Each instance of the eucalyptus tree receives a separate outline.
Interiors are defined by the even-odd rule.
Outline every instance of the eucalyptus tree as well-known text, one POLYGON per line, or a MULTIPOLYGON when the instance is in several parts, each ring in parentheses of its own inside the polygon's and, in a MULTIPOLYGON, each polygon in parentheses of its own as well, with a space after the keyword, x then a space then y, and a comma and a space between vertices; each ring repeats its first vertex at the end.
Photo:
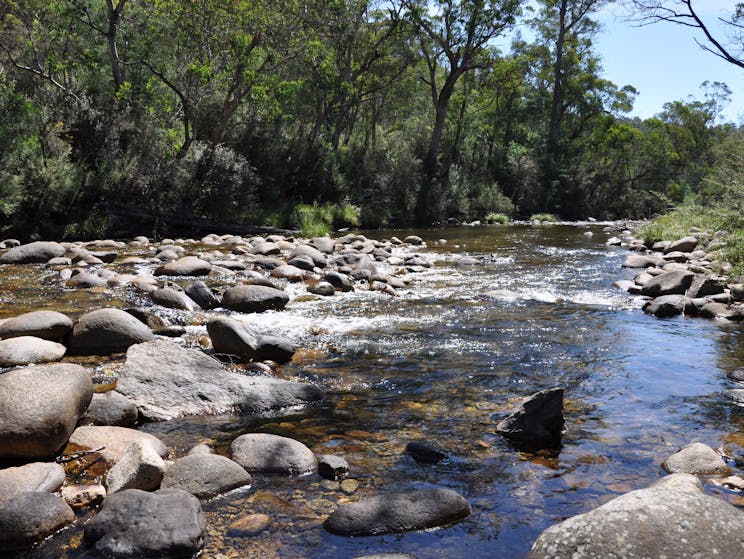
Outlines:
POLYGON ((434 116, 429 143, 422 165, 421 179, 416 201, 415 218, 418 223, 428 223, 435 216, 432 206, 432 189, 446 179, 447 169, 441 167, 439 160, 444 132, 451 100, 458 82, 466 73, 487 68, 491 65, 488 46, 496 38, 513 26, 523 4, 523 0, 403 0, 401 4, 406 17, 412 26, 419 54, 424 63, 425 71, 421 78, 429 90, 434 116))

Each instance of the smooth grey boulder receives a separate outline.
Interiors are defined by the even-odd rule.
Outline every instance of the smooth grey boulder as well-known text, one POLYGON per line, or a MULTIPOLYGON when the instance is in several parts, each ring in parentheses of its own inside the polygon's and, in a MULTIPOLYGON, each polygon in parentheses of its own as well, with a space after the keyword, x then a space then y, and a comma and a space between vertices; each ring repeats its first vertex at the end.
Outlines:
POLYGON ((194 256, 187 256, 169 262, 157 268, 154 272, 154 276, 201 276, 208 275, 212 269, 212 265, 204 260, 194 256))
POLYGON ((10 367, 41 363, 47 363, 61 360, 64 356, 66 352, 66 347, 58 343, 40 338, 29 336, 20 336, 4 340, 0 340, 0 367, 10 367))
POLYGON ((107 280, 96 274, 86 271, 82 271, 77 273, 73 273, 72 277, 64 284, 69 288, 82 289, 98 287, 107 285, 107 280))
POLYGON ((326 297, 334 295, 336 290, 330 283, 325 281, 321 281, 308 287, 308 291, 313 294, 326 297))
POLYGON ((186 349, 168 341, 156 341, 131 346, 117 383, 117 391, 123 394, 137 406, 141 416, 148 420, 159 421, 187 415, 201 415, 223 413, 235 410, 257 414, 314 403, 322 400, 322 392, 313 385, 257 376, 250 376, 228 371, 217 361, 196 349, 186 349))
POLYGON ((18 246, 10 249, 4 254, 0 256, 0 264, 16 264, 43 263, 53 258, 64 256, 66 249, 60 244, 56 242, 40 241, 30 243, 18 246))
POLYGON ((337 272, 328 272, 324 277, 324 281, 331 284, 335 289, 340 291, 345 292, 353 291, 353 284, 351 280, 348 275, 337 272))
POLYGON ((252 479, 249 473, 237 463, 224 456, 208 453, 195 453, 182 457, 169 466, 162 481, 161 487, 182 489, 201 499, 210 498, 225 492, 250 484, 252 479))
POLYGON ((685 473, 697 475, 724 474, 730 474, 731 470, 726 464, 721 456, 712 448, 702 443, 696 442, 688 445, 666 459, 661 465, 669 473, 685 473))
POLYGON ((80 418, 88 407, 93 393, 93 385, 86 368, 72 364, 52 364, 31 366, 12 370, 0 376, 0 458, 41 458, 53 455, 65 444, 80 418))
POLYGON ((263 285, 250 285, 242 284, 226 289, 223 295, 223 306, 232 310, 248 313, 259 313, 268 310, 280 310, 284 308, 290 300, 288 294, 281 290, 263 285))
POLYGON ((235 319, 224 317, 219 317, 207 323, 206 328, 214 349, 215 353, 234 355, 246 361, 253 359, 255 357, 258 344, 257 336, 248 325, 235 319))
POLYGON ((720 318, 731 320, 740 320, 744 319, 744 314, 735 308, 719 302, 708 302, 700 310, 700 317, 707 318, 713 319, 720 318))
POLYGON ((325 529, 332 533, 347 536, 363 536, 405 532, 415 530, 419 530, 447 525, 461 520, 470 514, 470 506, 465 498, 453 490, 441 488, 434 488, 402 493, 385 494, 368 498, 355 502, 343 504, 327 518, 323 525, 325 529))
POLYGON ((300 244, 290 254, 288 258, 291 259, 300 256, 306 256, 311 258, 315 266, 319 268, 324 268, 327 264, 327 259, 321 251, 311 245, 305 244, 300 244))
POLYGON ((82 315, 74 324, 67 346, 70 354, 95 355, 104 355, 126 351, 131 345, 154 340, 155 336, 150 328, 125 311, 114 308, 103 308, 82 315))
POLYGON ((150 295, 154 303, 161 306, 169 308, 184 310, 192 312, 200 309, 196 302, 185 293, 169 287, 163 287, 153 291, 150 295))
POLYGON ((329 237, 314 237, 307 242, 308 245, 316 249, 324 254, 332 254, 335 249, 335 241, 329 237))
POLYGON ((231 447, 231 455, 234 461, 251 473, 294 475, 303 475, 315 471, 317 462, 315 456, 310 449, 300 442, 293 439, 272 434, 256 433, 242 435, 233 440, 231 447))
POLYGON ((0 548, 6 551, 22 549, 42 540, 64 527, 72 523, 75 518, 74 512, 60 497, 44 492, 26 492, 0 499, 0 548))
POLYGON ((190 558, 203 549, 206 533, 206 522, 199 500, 188 492, 176 489, 164 489, 151 493, 136 489, 130 489, 108 496, 104 501, 101 511, 84 526, 84 541, 97 552, 111 558, 155 557, 190 558))
POLYGON ((281 336, 271 335, 258 335, 256 338, 257 342, 256 351, 254 357, 254 361, 272 361, 281 364, 291 361, 296 349, 293 343, 289 340, 281 336))
POLYGON ((708 277, 703 274, 696 274, 690 286, 686 292, 686 296, 690 298, 698 298, 721 294, 724 293, 725 287, 725 283, 722 279, 713 277, 708 277))
POLYGON ((673 252, 684 252, 688 253, 693 251, 697 247, 698 243, 698 239, 692 236, 689 236, 676 240, 672 242, 664 249, 664 253, 667 254, 673 252))
POLYGON ((684 295, 692 283, 695 274, 688 271, 671 271, 659 275, 648 281, 643 287, 641 294, 652 297, 658 297, 666 295, 684 295))
POLYGON ((665 295, 656 298, 643 305, 643 309, 647 314, 651 314, 660 318, 676 316, 682 314, 692 303, 688 298, 683 295, 665 295))
POLYGON ((109 465, 113 465, 121 459, 132 444, 140 442, 147 444, 154 449, 160 457, 165 458, 168 454, 168 450, 164 443, 152 434, 125 427, 111 426, 80 426, 71 434, 66 451, 72 452, 84 450, 96 450, 109 465))
POLYGON ((723 500, 703 493, 701 484, 694 476, 687 474, 674 474, 666 477, 647 488, 629 492, 587 513, 572 517, 545 530, 534 543, 529 555, 530 559, 558 559, 653 558, 670 557, 736 559, 744 557, 744 513, 723 500))
POLYGON ((209 287, 204 282, 198 281, 187 286, 185 292, 197 305, 203 309, 213 309, 218 307, 221 305, 221 301, 209 287))
POLYGON ((55 462, 37 462, 19 466, 0 469, 0 500, 16 494, 28 492, 45 492, 50 493, 58 491, 64 482, 66 475, 63 467, 55 462))
POLYGON ((166 468, 166 464, 159 454, 158 449, 148 441, 138 440, 129 445, 124 453, 107 472, 105 478, 105 485, 109 495, 127 489, 139 489, 147 491, 157 489, 162 481, 166 468))
POLYGON ((270 274, 270 277, 286 280, 290 282, 301 282, 309 273, 305 270, 289 264, 283 264, 273 269, 270 274))
POLYGON ((544 449, 560 449, 562 432, 565 423, 563 415, 563 402, 564 390, 560 388, 553 388, 536 393, 524 400, 516 411, 498 423, 495 430, 505 437, 517 448, 528 451, 534 451, 544 449))
POLYGON ((94 393, 90 404, 81 422, 101 426, 111 426, 132 427, 137 422, 138 416, 138 411, 136 406, 127 398, 115 390, 112 390, 104 393, 94 393))
POLYGON ((645 268, 655 266, 663 266, 665 262, 663 258, 637 254, 631 254, 626 257, 621 267, 634 268, 645 268))
POLYGON ((0 338, 4 339, 23 336, 31 336, 49 340, 54 340, 62 338, 72 330, 73 324, 72 320, 64 314, 54 311, 32 311, 8 319, 0 323, 0 338))

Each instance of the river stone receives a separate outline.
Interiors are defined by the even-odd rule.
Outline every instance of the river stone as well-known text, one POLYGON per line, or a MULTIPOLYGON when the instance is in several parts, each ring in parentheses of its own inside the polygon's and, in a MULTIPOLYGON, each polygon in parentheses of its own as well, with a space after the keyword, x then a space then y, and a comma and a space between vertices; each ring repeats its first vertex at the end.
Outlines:
POLYGON ((688 445, 666 459, 661 465, 669 473, 686 473, 698 475, 721 474, 730 474, 731 470, 725 463, 720 455, 710 447, 702 443, 696 442, 688 445))
POLYGON ((186 455, 197 455, 210 454, 214 454, 214 450, 206 444, 200 443, 191 448, 186 455))
POLYGON ((283 264, 273 269, 270 274, 270 277, 284 279, 290 282, 301 282, 308 274, 308 272, 295 266, 288 264, 283 264))
POLYGON ((721 318, 732 320, 742 320, 742 313, 731 307, 723 303, 717 302, 708 302, 700 310, 700 315, 701 317, 710 319, 721 318))
POLYGON ((644 312, 659 317, 670 317, 679 315, 683 313, 689 304, 693 303, 683 295, 665 295, 654 299, 643 306, 644 312))
POLYGON ((246 413, 262 413, 314 403, 322 399, 321 391, 312 385, 264 377, 250 376, 226 371, 220 363, 199 350, 183 348, 169 341, 155 341, 131 346, 117 383, 117 389, 137 406, 141 416, 148 420, 161 421, 180 416, 224 413, 236 409, 246 413))
POLYGON ((77 288, 81 289, 99 287, 107 285, 107 281, 98 275, 97 274, 85 271, 81 271, 73 274, 71 278, 64 284, 69 288, 77 288))
POLYGON ((75 517, 71 508, 59 497, 46 492, 25 492, 0 499, 0 548, 6 551, 24 548, 44 539, 74 521, 75 517))
POLYGON ((313 294, 326 297, 329 296, 333 296, 335 293, 335 287, 326 281, 322 281, 308 287, 308 291, 313 294))
POLYGON ((124 351, 133 344, 154 340, 155 336, 149 328, 130 314, 122 310, 114 308, 103 308, 84 314, 75 322, 68 343, 68 349, 71 354, 94 355, 105 355, 124 351))
POLYGON ((744 382, 744 367, 739 367, 727 373, 727 377, 737 382, 744 382))
POLYGON ((277 363, 282 364, 290 362, 296 350, 294 344, 289 340, 281 336, 269 335, 258 335, 256 339, 257 343, 256 352, 254 356, 254 361, 273 361, 277 363))
POLYGON ((335 289, 340 291, 345 292, 353 291, 353 285, 348 275, 337 272, 329 272, 324 275, 324 280, 334 286, 335 289))
POLYGON ((299 245, 290 253, 289 258, 290 259, 300 256, 305 256, 310 257, 315 267, 324 268, 327 264, 327 260, 323 253, 315 247, 305 244, 303 245, 299 245))
POLYGON ((316 467, 316 458, 310 449, 298 441, 289 438, 271 434, 257 433, 240 435, 231 443, 231 454, 233 459, 251 473, 293 475, 303 475, 314 471, 316 467))
POLYGON ((211 264, 200 258, 193 256, 187 256, 169 262, 157 268, 154 272, 154 276, 203 276, 208 275, 212 268, 211 264))
POLYGON ((315 265, 312 259, 308 256, 297 256, 288 260, 287 264, 305 271, 307 272, 311 272, 315 269, 315 265))
POLYGON ((416 462, 432 464, 438 463, 448 458, 446 453, 425 443, 418 441, 410 441, 406 446, 405 450, 416 462))
POLYGON ((207 323, 207 331, 213 346, 215 353, 234 355, 244 360, 249 361, 255 357, 258 345, 258 341, 256 335, 248 325, 240 321, 225 317, 219 317, 207 323))
POLYGON ((561 447, 561 436, 565 421, 563 417, 563 400, 564 390, 560 388, 553 388, 536 393, 524 400, 516 411, 498 423, 495 430, 504 436, 518 448, 529 451, 544 449, 557 449, 561 447))
POLYGON ((166 468, 165 463, 151 443, 140 440, 129 445, 123 455, 107 472, 105 478, 105 485, 109 494, 128 489, 141 489, 147 491, 157 489, 162 481, 166 468))
POLYGON ((43 263, 53 258, 64 256, 66 249, 60 244, 56 242, 38 241, 12 248, 0 257, 0 264, 16 264, 43 263))
POLYGON ((158 557, 191 558, 203 548, 206 531, 206 523, 199 500, 188 492, 176 489, 164 489, 151 493, 135 489, 130 489, 109 496, 105 499, 101 511, 84 526, 84 541, 98 552, 109 558, 158 557))
POLYGON ((65 480, 65 472, 62 466, 54 462, 36 462, 20 466, 0 469, 0 500, 16 494, 27 492, 45 492, 50 493, 58 491, 61 487, 65 480))
POLYGON ((647 296, 654 297, 677 294, 684 295, 686 291, 690 286, 694 277, 694 273, 687 271, 673 271, 661 274, 648 281, 643 287, 642 294, 647 296))
POLYGON ((68 485, 62 488, 61 492, 61 496, 68 505, 74 509, 79 509, 95 507, 101 504, 106 496, 106 488, 101 484, 93 484, 91 485, 68 485))
POLYGON ((664 478, 647 488, 627 493, 587 513, 570 518, 545 530, 532 546, 529 559, 549 559, 660 558, 668 557, 736 559, 744 557, 744 513, 721 499, 704 494, 700 483, 694 476, 687 474, 674 474, 664 478))
POLYGON ((112 465, 119 461, 133 443, 140 442, 150 445, 160 457, 165 458, 168 454, 168 448, 156 437, 148 433, 124 427, 112 426, 80 426, 71 434, 66 452, 74 452, 84 450, 96 450, 108 464, 112 465))
POLYGON ((316 249, 322 253, 327 254, 332 254, 335 249, 335 241, 329 237, 314 237, 307 242, 308 245, 316 249))
POLYGON ((271 517, 262 513, 253 513, 239 519, 231 523, 228 527, 227 533, 229 537, 245 537, 254 535, 259 533, 269 526, 271 523, 271 517))
POLYGON ((204 282, 198 281, 187 286, 185 292, 197 305, 203 309, 213 309, 218 307, 221 305, 221 301, 207 285, 204 282))
POLYGON ((724 281, 719 278, 708 277, 703 274, 696 274, 691 284, 686 293, 686 296, 690 298, 700 298, 724 293, 725 285, 724 281))
POLYGON ((349 464, 343 457, 335 455, 317 455, 318 467, 318 474, 324 478, 335 481, 341 480, 345 478, 349 471, 349 464))
POLYGON ((131 427, 135 425, 138 417, 138 411, 136 406, 127 398, 115 390, 113 390, 103 393, 95 393, 86 413, 82 419, 82 422, 100 426, 112 426, 131 427))
POLYGON ((622 265, 622 267, 631 268, 645 268, 653 266, 663 266, 665 262, 662 258, 636 254, 632 254, 627 256, 622 265))
POLYGON ((289 296, 284 291, 271 287, 260 285, 250 285, 242 284, 226 289, 223 295, 223 305, 232 310, 248 313, 259 313, 268 310, 280 310, 284 308, 289 301, 289 296))
POLYGON ((197 453, 185 456, 177 460, 168 468, 162 481, 161 487, 183 489, 201 499, 210 498, 222 493, 250 484, 252 479, 249 473, 237 463, 224 456, 207 453, 197 453))
POLYGON ((154 303, 161 306, 169 308, 184 310, 192 312, 199 310, 199 305, 185 293, 169 287, 163 287, 153 291, 150 295, 154 303))
POLYGON ((0 367, 9 367, 39 363, 46 363, 61 360, 67 349, 61 344, 40 338, 29 336, 20 336, 4 340, 0 340, 0 367))
POLYGON ((348 536, 363 536, 405 532, 442 526, 461 520, 470 514, 469 504, 463 496, 453 490, 441 488, 434 488, 402 493, 385 494, 368 498, 355 502, 343 504, 327 518, 323 525, 326 530, 336 534, 348 536))
POLYGON ((69 333, 72 329, 73 324, 71 319, 64 314, 54 311, 32 311, 8 319, 0 323, 0 338, 4 339, 23 336, 32 336, 49 340, 55 340, 61 338, 69 333))
POLYGON ((31 366, 12 370, 0 376, 0 458, 39 458, 51 456, 65 444, 78 421, 89 405, 93 392, 93 384, 87 371, 82 366, 71 364, 52 364, 31 366))
POLYGON ((684 252, 688 253, 693 251, 697 247, 698 241, 695 237, 688 236, 672 242, 664 249, 664 253, 667 254, 673 252, 684 252))
POLYGON ((730 287, 730 293, 733 299, 739 302, 744 301, 744 285, 740 283, 736 284, 732 284, 730 287))
POLYGON ((278 254, 282 251, 276 243, 265 241, 260 241, 255 243, 249 252, 252 254, 264 256, 268 256, 278 254))

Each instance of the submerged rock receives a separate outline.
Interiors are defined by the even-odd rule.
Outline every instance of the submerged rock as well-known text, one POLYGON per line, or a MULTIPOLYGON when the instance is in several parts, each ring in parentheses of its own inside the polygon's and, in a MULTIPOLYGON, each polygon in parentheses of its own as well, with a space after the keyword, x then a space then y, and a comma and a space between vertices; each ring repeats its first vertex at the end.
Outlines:
POLYGON ((368 498, 355 502, 342 504, 327 519, 322 526, 331 533, 347 536, 363 536, 405 532, 443 526, 460 520, 470 515, 470 507, 466 499, 458 493, 450 489, 436 488, 402 493, 385 494, 368 498))
POLYGON ((563 399, 564 391, 561 387, 537 392, 522 402, 518 410, 499 422, 495 430, 505 437, 513 444, 520 449, 530 451, 545 449, 560 449, 562 432, 565 423, 563 415, 563 399))
POLYGON ((162 481, 161 487, 182 489, 201 499, 212 497, 239 487, 249 485, 252 480, 251 476, 244 468, 234 461, 224 456, 208 453, 194 453, 179 459, 169 466, 162 481))
POLYGON ((648 557, 716 557, 722 559, 737 559, 744 556, 744 513, 723 500, 704 494, 700 483, 694 476, 687 474, 674 474, 664 478, 650 487, 625 494, 587 513, 570 518, 545 530, 532 546, 529 559, 582 559, 648 557))
POLYGON ((447 459, 447 454, 444 452, 425 443, 417 441, 412 441, 406 444, 406 453, 412 456, 416 462, 434 464, 447 459))
POLYGON ((65 445, 79 419, 87 409, 93 393, 93 385, 86 369, 73 363, 31 366, 12 370, 0 376, 0 458, 41 458, 51 456, 65 445))
POLYGON ((99 553, 112 558, 153 557, 191 558, 203 548, 206 532, 206 522, 199 500, 188 492, 177 489, 164 489, 151 493, 131 488, 107 497, 100 512, 84 526, 84 541, 99 553))

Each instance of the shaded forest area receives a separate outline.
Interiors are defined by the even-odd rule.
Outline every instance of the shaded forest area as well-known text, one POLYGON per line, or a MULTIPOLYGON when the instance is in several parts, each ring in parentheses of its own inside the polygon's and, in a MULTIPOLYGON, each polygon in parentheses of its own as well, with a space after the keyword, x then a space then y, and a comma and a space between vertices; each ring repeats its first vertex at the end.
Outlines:
POLYGON ((644 120, 627 118, 636 90, 603 80, 600 55, 593 44, 600 29, 594 17, 608 0, 385 1, 215 0, 0 0, 0 234, 50 238, 165 233, 180 224, 209 222, 296 227, 304 216, 317 214, 337 226, 396 226, 482 219, 499 213, 519 218, 546 211, 564 218, 644 218, 666 211, 673 205, 717 196, 711 174, 744 150, 744 129, 718 119, 730 93, 724 83, 704 83, 698 99, 670 101, 656 117, 644 120))

